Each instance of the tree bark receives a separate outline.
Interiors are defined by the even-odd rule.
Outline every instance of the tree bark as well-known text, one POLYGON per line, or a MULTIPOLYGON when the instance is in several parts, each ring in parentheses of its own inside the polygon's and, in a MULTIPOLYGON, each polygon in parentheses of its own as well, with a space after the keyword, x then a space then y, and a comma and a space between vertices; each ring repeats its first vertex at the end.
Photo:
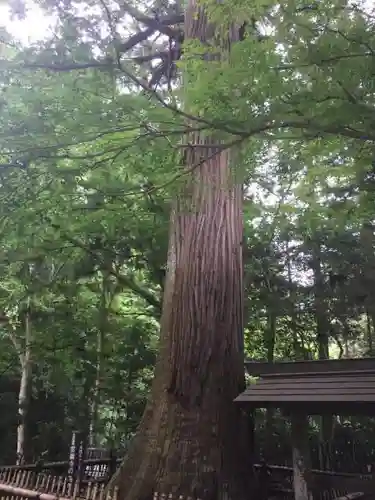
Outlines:
MULTIPOLYGON (((172 213, 166 282, 164 291, 159 354, 150 398, 137 435, 128 456, 109 484, 109 488, 118 484, 120 497, 129 500, 141 500, 152 497, 153 491, 208 499, 233 498, 240 500, 248 496, 247 488, 251 472, 248 432, 249 428, 246 417, 232 401, 244 388, 243 330, 242 197, 242 186, 233 179, 230 163, 230 152, 217 148, 217 140, 195 134, 189 140, 194 146, 187 151, 186 161, 190 176, 187 188, 176 203, 172 213)), ((196 38, 204 41, 215 33, 209 25, 204 11, 196 6, 195 0, 190 0, 186 10, 185 35, 187 39, 196 38)), ((229 40, 237 40, 233 29, 229 40)))

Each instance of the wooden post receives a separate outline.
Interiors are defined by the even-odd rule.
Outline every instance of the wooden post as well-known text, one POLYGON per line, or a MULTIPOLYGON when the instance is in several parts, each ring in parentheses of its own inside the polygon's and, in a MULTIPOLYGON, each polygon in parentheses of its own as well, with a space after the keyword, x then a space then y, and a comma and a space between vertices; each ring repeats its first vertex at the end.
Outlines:
POLYGON ((117 459, 116 452, 112 447, 110 450, 110 454, 108 468, 108 478, 110 479, 115 473, 117 469, 117 459))
POLYGON ((85 471, 84 458, 85 460, 86 451, 85 442, 83 433, 80 433, 79 436, 78 450, 77 471, 77 475, 76 480, 81 481, 83 477, 85 471))
POLYGON ((293 453, 293 484, 295 500, 310 500, 312 499, 310 479, 310 461, 308 435, 308 420, 307 415, 300 413, 291 414, 291 429, 293 453))
POLYGON ((78 463, 77 444, 77 431, 73 431, 72 436, 69 454, 68 480, 69 482, 68 492, 69 496, 72 495, 74 488, 74 484, 77 472, 78 463))
POLYGON ((249 452, 251 455, 251 463, 254 464, 255 460, 255 419, 256 415, 254 409, 249 410, 251 411, 246 412, 249 426, 249 452))
POLYGON ((74 479, 77 467, 77 431, 73 431, 72 436, 69 454, 69 465, 68 476, 74 479))
POLYGON ((70 449, 69 460, 69 469, 68 473, 69 481, 69 494, 72 494, 74 488, 75 482, 79 486, 83 476, 84 472, 85 445, 83 433, 77 431, 73 431, 70 449))

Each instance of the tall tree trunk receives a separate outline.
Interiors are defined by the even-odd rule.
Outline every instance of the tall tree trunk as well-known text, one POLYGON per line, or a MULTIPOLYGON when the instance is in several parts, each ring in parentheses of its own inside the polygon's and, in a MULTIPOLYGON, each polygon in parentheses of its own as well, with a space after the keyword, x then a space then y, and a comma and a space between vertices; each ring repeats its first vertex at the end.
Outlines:
POLYGON ((120 485, 120 498, 134 499, 150 497, 153 491, 203 497, 221 498, 225 490, 230 497, 243 498, 250 473, 250 456, 246 432, 248 428, 245 418, 232 400, 244 389, 244 368, 242 348, 242 268, 241 245, 242 236, 241 189, 237 187, 224 187, 222 182, 228 173, 228 153, 221 153, 200 168, 201 183, 205 188, 201 195, 199 211, 193 214, 179 213, 174 214, 169 254, 167 280, 164 297, 160 349, 151 396, 130 453, 111 483, 120 485))
POLYGON ((32 332, 30 314, 29 302, 24 317, 24 331, 25 339, 23 352, 20 352, 21 374, 21 378, 19 394, 19 407, 18 411, 19 415, 19 423, 17 429, 17 464, 21 464, 25 461, 27 454, 27 423, 29 408, 32 379, 32 332))
MULTIPOLYGON (((120 498, 140 500, 151 497, 153 491, 210 499, 233 498, 240 500, 248 496, 246 488, 251 472, 247 433, 249 427, 245 417, 232 400, 244 389, 243 333, 242 186, 235 183, 229 163, 230 152, 221 150, 214 139, 196 134, 189 139, 193 146, 187 151, 186 159, 191 181, 183 199, 179 199, 172 214, 166 283, 164 292, 160 347, 150 399, 131 450, 109 486, 116 484, 120 487, 120 498)), ((213 37, 213 29, 208 24, 204 11, 196 6, 195 0, 190 0, 185 15, 185 37, 206 40, 213 37)), ((233 29, 231 40, 236 40, 233 29)))

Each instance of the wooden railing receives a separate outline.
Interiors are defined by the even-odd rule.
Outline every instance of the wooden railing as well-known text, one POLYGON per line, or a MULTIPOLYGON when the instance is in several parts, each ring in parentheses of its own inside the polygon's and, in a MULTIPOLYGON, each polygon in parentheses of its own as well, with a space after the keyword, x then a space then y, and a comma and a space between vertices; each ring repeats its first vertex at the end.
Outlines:
MULTIPOLYGON (((0 499, 6 499, 11 497, 24 498, 37 498, 38 493, 45 496, 40 496, 40 500, 54 500, 58 497, 62 500, 77 498, 108 500, 117 498, 117 490, 104 494, 106 485, 114 470, 121 460, 100 459, 91 459, 82 462, 83 472, 75 478, 68 475, 69 462, 41 463, 17 466, 0 467, 0 499)), ((375 496, 375 481, 372 475, 363 475, 312 470, 311 475, 312 492, 314 500, 331 500, 340 498, 340 500, 353 500, 367 495, 375 496)), ((268 466, 264 464, 255 466, 258 488, 257 499, 264 500, 273 496, 283 500, 290 500, 294 497, 293 492, 293 468, 281 466, 268 466)), ((160 500, 169 499, 170 496, 159 495, 160 500)))
MULTIPOLYGON (((0 474, 0 496, 1 500, 31 499, 40 500, 118 500, 118 486, 106 492, 105 484, 91 483, 83 484, 78 481, 70 481, 68 477, 59 477, 28 471, 14 471, 9 470, 0 474)), ((185 497, 162 493, 155 492, 153 495, 153 500, 194 500, 193 497, 185 497)))

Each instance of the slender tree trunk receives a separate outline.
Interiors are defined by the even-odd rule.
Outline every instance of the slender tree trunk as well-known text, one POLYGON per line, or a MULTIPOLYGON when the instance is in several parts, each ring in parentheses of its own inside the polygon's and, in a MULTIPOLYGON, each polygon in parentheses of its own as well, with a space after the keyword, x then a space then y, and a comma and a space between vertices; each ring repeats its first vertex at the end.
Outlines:
MULTIPOLYGON (((325 285, 321 262, 321 250, 319 242, 313 249, 313 266, 315 286, 315 307, 319 360, 329 359, 329 323, 327 315, 327 306, 325 298, 325 285)), ((320 447, 319 451, 320 467, 324 470, 330 470, 331 454, 331 444, 333 428, 333 415, 323 415, 320 420, 320 447)))
POLYGON ((290 239, 288 235, 285 247, 285 251, 287 256, 287 271, 288 275, 289 295, 291 326, 290 324, 291 328, 293 351, 296 360, 303 358, 302 353, 303 349, 301 347, 300 342, 298 336, 298 326, 296 306, 297 298, 295 288, 293 281, 292 272, 291 259, 289 247, 290 239))
POLYGON ((313 261, 312 265, 314 273, 314 278, 315 296, 314 301, 317 331, 317 339, 318 343, 319 359, 329 359, 329 325, 327 317, 327 307, 325 299, 325 287, 324 278, 321 266, 321 252, 319 244, 317 244, 313 251, 313 261))
POLYGON ((32 379, 32 333, 29 306, 25 313, 24 320, 24 327, 25 337, 24 352, 20 353, 21 373, 21 378, 19 394, 19 422, 17 430, 17 464, 23 463, 27 454, 27 424, 29 408, 32 379))
POLYGON ((104 331, 100 328, 97 334, 97 349, 96 372, 94 390, 92 398, 91 411, 91 418, 89 436, 89 444, 92 448, 97 445, 98 431, 98 414, 101 388, 102 370, 103 347, 104 335, 104 331))
POLYGON ((312 482, 309 444, 308 433, 308 419, 306 415, 296 413, 291 416, 291 434, 293 453, 293 472, 294 494, 295 500, 312 500, 312 496, 311 492, 312 482))
MULTIPOLYGON (((272 364, 274 360, 274 354, 276 339, 276 330, 277 320, 276 315, 271 306, 269 308, 268 319, 268 323, 266 343, 267 355, 267 361, 272 364)), ((268 463, 272 460, 274 447, 274 441, 273 437, 274 431, 274 424, 275 408, 267 408, 266 413, 266 428, 265 451, 265 458, 268 463)))
MULTIPOLYGON (((208 499, 232 498, 238 500, 248 497, 247 485, 251 474, 248 432, 249 427, 245 417, 232 400, 244 389, 243 329, 242 200, 242 186, 235 183, 231 172, 229 151, 220 151, 216 140, 196 134, 189 139, 193 146, 186 153, 187 168, 191 170, 189 186, 183 199, 179 199, 172 214, 166 283, 164 293, 160 348, 151 395, 138 432, 128 456, 109 486, 116 484, 120 486, 120 498, 142 500, 150 497, 154 491, 208 499)), ((194 0, 190 0, 185 17, 185 37, 206 40, 214 35, 203 10, 197 7, 194 0)), ((233 32, 230 40, 236 40, 233 32)))
POLYGON ((109 306, 107 286, 108 274, 103 276, 99 316, 100 314, 99 325, 97 336, 97 349, 96 370, 96 374, 91 407, 91 418, 89 436, 89 446, 96 446, 98 437, 98 414, 100 398, 103 364, 103 348, 105 336, 108 328, 108 308, 109 306))

